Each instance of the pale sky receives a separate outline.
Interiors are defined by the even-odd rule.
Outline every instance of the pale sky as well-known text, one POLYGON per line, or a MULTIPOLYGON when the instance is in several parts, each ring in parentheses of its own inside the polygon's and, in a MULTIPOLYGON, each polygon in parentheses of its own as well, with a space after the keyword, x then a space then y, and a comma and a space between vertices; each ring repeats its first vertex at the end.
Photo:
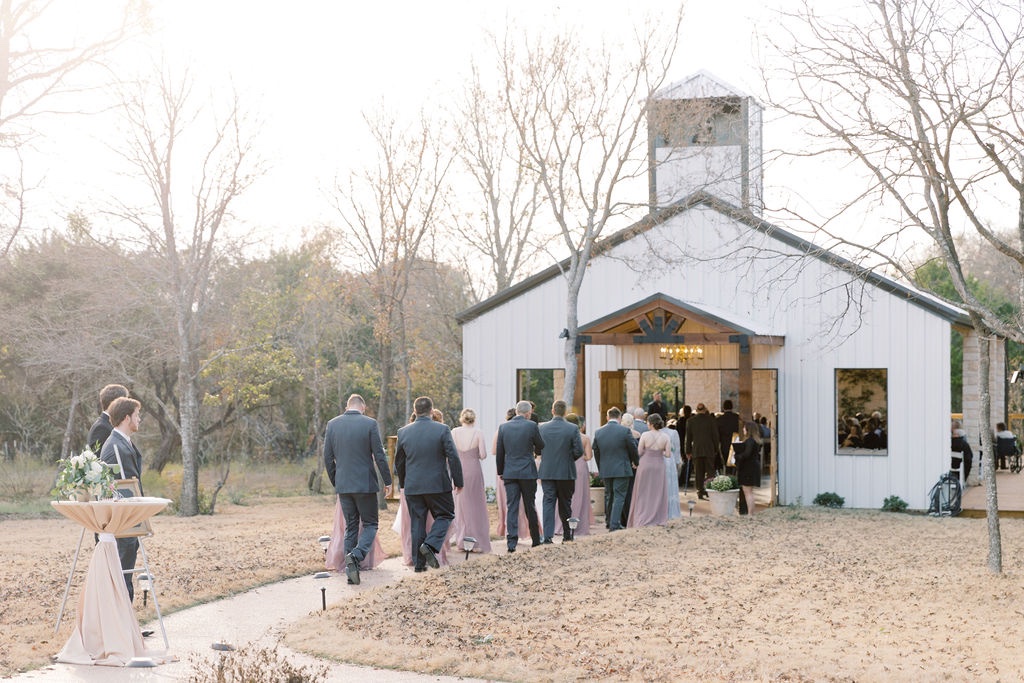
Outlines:
MULTIPOLYGON (((549 24, 559 20, 576 24, 584 35, 610 35, 637 22, 645 10, 673 14, 676 4, 670 1, 634 0, 611 5, 590 0, 487 0, 440 0, 436 2, 352 2, 332 0, 297 0, 288 4, 252 0, 151 0, 155 32, 121 55, 114 68, 124 74, 149 60, 188 65, 207 84, 234 83, 248 106, 263 122, 257 145, 269 171, 236 206, 236 212, 251 227, 271 235, 283 225, 310 225, 333 219, 322 191, 356 159, 366 135, 360 112, 374 109, 382 100, 388 109, 412 115, 422 106, 430 107, 465 83, 468 58, 479 50, 485 30, 501 33, 510 18, 523 25, 549 24)), ((687 3, 682 38, 669 83, 702 69, 757 97, 760 92, 760 78, 753 40, 754 30, 771 28, 771 9, 786 0, 691 0, 687 3)), ((114 173, 116 164, 103 145, 117 143, 116 132, 99 124, 94 116, 75 121, 64 118, 39 146, 43 154, 29 160, 29 173, 45 178, 45 189, 32 198, 37 204, 55 208, 42 223, 51 223, 73 206, 93 207, 122 182, 114 173)), ((63 20, 88 25, 92 3, 70 4, 63 20)), ((771 128, 766 131, 767 145, 771 146, 771 128)))

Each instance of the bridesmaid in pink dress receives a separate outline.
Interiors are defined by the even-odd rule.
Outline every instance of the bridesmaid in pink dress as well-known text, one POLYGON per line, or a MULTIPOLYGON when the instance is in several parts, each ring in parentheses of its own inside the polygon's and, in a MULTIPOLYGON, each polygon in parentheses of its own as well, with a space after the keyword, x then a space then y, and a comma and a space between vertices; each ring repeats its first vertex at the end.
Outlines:
MULTIPOLYGON (((576 460, 576 476, 574 492, 571 503, 572 516, 579 520, 574 537, 590 535, 590 525, 595 521, 590 496, 590 481, 589 462, 594 457, 590 438, 581 427, 581 438, 583 443, 584 455, 576 460)), ((565 419, 579 427, 580 423, 579 415, 570 412, 565 419)), ((556 536, 562 532, 560 519, 555 522, 555 532, 556 536)))
MULTIPOLYGON (((333 529, 330 542, 326 552, 326 567, 335 571, 344 572, 345 567, 344 538, 346 526, 344 516, 340 505, 340 501, 336 500, 333 529)), ((382 546, 378 535, 374 540, 370 551, 360 564, 360 570, 367 570, 372 569, 380 562, 387 558, 382 546)))
POLYGON ((671 458, 671 447, 668 435, 660 431, 665 424, 659 414, 655 413, 648 417, 649 430, 641 434, 638 445, 639 465, 636 471, 627 527, 637 527, 667 524, 668 512, 665 460, 671 458))
POLYGON ((475 425, 476 416, 474 410, 466 408, 460 415, 461 426, 452 430, 452 434, 462 465, 464 484, 462 491, 455 496, 455 519, 450 537, 455 543, 459 550, 465 550, 462 539, 468 535, 476 540, 474 552, 487 553, 491 552, 489 520, 481 461, 487 457, 484 435, 475 425))

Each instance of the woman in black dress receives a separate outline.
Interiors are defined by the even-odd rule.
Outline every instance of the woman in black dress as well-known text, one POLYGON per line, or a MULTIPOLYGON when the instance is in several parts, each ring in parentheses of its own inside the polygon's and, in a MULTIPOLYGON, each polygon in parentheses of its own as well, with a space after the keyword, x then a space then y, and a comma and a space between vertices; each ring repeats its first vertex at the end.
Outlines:
POLYGON ((760 428, 754 421, 745 421, 743 427, 746 438, 735 457, 738 481, 745 499, 748 514, 753 514, 755 509, 753 488, 761 484, 761 470, 760 455, 762 442, 760 428))

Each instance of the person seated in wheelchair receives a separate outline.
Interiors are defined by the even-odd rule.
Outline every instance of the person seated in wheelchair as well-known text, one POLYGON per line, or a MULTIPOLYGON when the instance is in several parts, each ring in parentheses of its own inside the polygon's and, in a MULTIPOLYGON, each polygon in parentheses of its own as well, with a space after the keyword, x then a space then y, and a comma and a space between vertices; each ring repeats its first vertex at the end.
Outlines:
POLYGON ((1007 469, 1007 459, 1020 454, 1020 450, 1017 443, 1017 439, 1013 432, 1009 431, 1005 423, 999 422, 996 426, 996 439, 995 452, 997 460, 997 470, 1003 470, 1007 469))

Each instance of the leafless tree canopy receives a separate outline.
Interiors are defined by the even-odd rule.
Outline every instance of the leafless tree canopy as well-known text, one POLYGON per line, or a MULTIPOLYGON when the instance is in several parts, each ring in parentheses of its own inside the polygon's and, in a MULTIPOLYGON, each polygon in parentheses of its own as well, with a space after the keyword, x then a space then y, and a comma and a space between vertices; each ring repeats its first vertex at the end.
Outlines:
MULTIPOLYGON (((803 122, 819 144, 806 152, 840 160, 866 179, 860 191, 847 197, 836 214, 815 225, 838 244, 850 247, 871 267, 886 268, 911 281, 923 261, 937 252, 948 272, 960 304, 969 312, 976 333, 984 340, 994 333, 1020 341, 1024 339, 1020 317, 1009 321, 970 289, 961 254, 964 234, 974 235, 1017 267, 1006 270, 1019 276, 1024 260, 1024 131, 1019 98, 1024 94, 1024 9, 1019 2, 991 0, 862 0, 840 16, 827 14, 810 1, 778 23, 788 29, 783 37, 769 40, 780 58, 770 80, 775 105, 803 122), (858 226, 853 216, 868 207, 877 221, 858 226)), ((981 429, 990 524, 989 569, 1002 570, 990 429, 981 429)), ((982 344, 981 390, 982 424, 992 424, 987 344, 982 344)), ((1019 310, 1022 282, 1014 282, 1019 310)))

